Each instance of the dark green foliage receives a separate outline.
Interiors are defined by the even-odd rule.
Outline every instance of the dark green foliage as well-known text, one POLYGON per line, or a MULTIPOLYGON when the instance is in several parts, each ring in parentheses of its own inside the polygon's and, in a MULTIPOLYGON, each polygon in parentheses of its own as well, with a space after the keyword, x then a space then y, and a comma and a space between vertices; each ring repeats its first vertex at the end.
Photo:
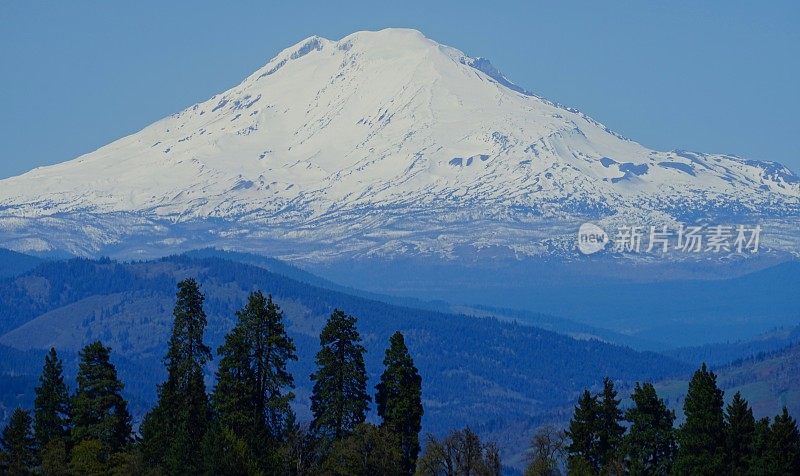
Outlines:
POLYGON ((210 407, 204 381, 204 366, 211 358, 210 348, 202 341, 207 320, 203 307, 204 298, 195 279, 186 279, 179 283, 176 303, 173 313, 174 319, 172 331, 164 361, 167 371, 167 380, 159 388, 158 402, 155 408, 147 414, 142 424, 143 448, 145 459, 150 465, 160 467, 169 474, 196 474, 201 470, 202 462, 201 445, 211 417, 210 407))
POLYGON ((725 416, 726 433, 725 437, 727 470, 730 475, 741 475, 747 473, 748 463, 752 456, 754 449, 754 443, 756 424, 753 413, 746 400, 742 398, 740 393, 736 392, 730 404, 726 407, 725 416))
POLYGON ((256 475, 263 474, 259 468, 260 464, 257 455, 253 452, 248 442, 236 434, 230 428, 214 423, 205 434, 202 447, 203 466, 203 473, 210 476, 223 475, 256 475))
POLYGON ((595 473, 599 472, 601 461, 597 450, 599 437, 598 433, 600 408, 597 398, 590 393, 587 388, 580 397, 576 406, 566 434, 571 441, 567 448, 568 462, 570 466, 578 465, 587 466, 595 473))
POLYGON ((378 415, 382 418, 382 426, 398 436, 404 474, 413 474, 418 454, 420 449, 419 438, 423 413, 422 399, 422 380, 405 343, 403 335, 398 331, 391 336, 389 347, 386 351, 384 362, 385 369, 377 386, 376 401, 378 415))
POLYGON ((35 463, 35 440, 32 434, 32 419, 30 413, 18 407, 11 415, 9 422, 0 435, 0 474, 17 475, 24 475, 31 474, 35 463))
POLYGON ((770 431, 769 450, 768 456, 769 468, 770 474, 791 475, 796 475, 800 474, 800 434, 795 420, 789 414, 785 406, 780 414, 774 418, 770 431))
POLYGON ((424 452, 418 461, 416 474, 420 476, 454 476, 463 475, 486 476, 500 476, 502 469, 498 448, 492 443, 482 443, 478 435, 468 428, 451 433, 440 441, 429 434, 424 452))
POLYGON ((107 460, 106 451, 102 442, 95 439, 86 439, 78 442, 72 450, 70 455, 69 470, 71 474, 91 476, 97 476, 106 475, 109 470, 107 460))
POLYGON ((42 473, 47 476, 65 476, 68 472, 68 455, 65 441, 60 439, 53 439, 44 446, 40 448, 39 457, 41 463, 42 473))
POLYGON ((364 422, 367 409, 371 399, 366 390, 367 377, 364 360, 365 349, 361 344, 361 338, 356 328, 356 319, 337 308, 331 315, 320 335, 320 348, 315 360, 318 370, 310 376, 314 384, 311 399, 311 409, 314 417, 312 427, 324 437, 335 439, 346 436, 359 424, 364 422))
POLYGON ((293 378, 287 370, 288 361, 297 359, 293 342, 286 332, 282 313, 271 297, 265 298, 261 291, 250 294, 246 307, 237 313, 238 323, 226 337, 224 345, 219 348, 221 359, 217 377, 217 385, 212 396, 213 407, 221 425, 248 445, 252 454, 257 455, 266 467, 270 458, 269 453, 274 453, 285 434, 287 421, 291 411, 289 404, 295 395, 287 390, 293 387, 293 378))
POLYGON ((676 451, 675 432, 673 428, 673 424, 675 417, 674 412, 668 409, 664 401, 659 398, 653 385, 649 383, 642 385, 637 383, 631 396, 634 405, 625 412, 625 418, 631 425, 623 443, 626 470, 631 474, 651 474, 656 475, 669 474, 676 451))
POLYGON ((77 390, 72 400, 73 418, 72 441, 79 442, 85 440, 95 440, 101 444, 104 456, 120 450, 132 441, 131 417, 127 408, 127 402, 122 396, 123 383, 118 379, 115 367, 110 361, 110 349, 97 341, 86 346, 80 353, 80 361, 77 379, 77 390))
POLYGON ((753 450, 748 458, 747 465, 748 469, 747 474, 754 475, 762 474, 770 465, 770 452, 771 436, 770 419, 766 417, 756 421, 753 440, 753 450))
POLYGON ((603 391, 598 397, 598 402, 597 455, 599 466, 603 472, 620 472, 620 458, 619 451, 625 429, 620 423, 622 419, 622 412, 619 406, 620 402, 611 378, 605 377, 603 381, 603 391))
POLYGON ((389 476, 400 476, 406 474, 402 461, 398 436, 385 428, 366 423, 361 423, 355 427, 350 435, 334 441, 325 461, 322 466, 322 473, 340 476, 378 475, 389 476))
POLYGON ((40 384, 35 390, 34 412, 35 418, 34 432, 38 447, 43 449, 51 440, 60 440, 66 443, 69 430, 70 410, 69 393, 63 377, 63 363, 58 357, 55 349, 51 348, 46 356, 42 372, 39 380, 40 384))
POLYGON ((717 475, 725 473, 725 429, 723 413, 723 393, 716 385, 716 375, 703 364, 690 381, 684 405, 685 421, 678 431, 678 449, 674 469, 678 474, 707 475, 717 475))

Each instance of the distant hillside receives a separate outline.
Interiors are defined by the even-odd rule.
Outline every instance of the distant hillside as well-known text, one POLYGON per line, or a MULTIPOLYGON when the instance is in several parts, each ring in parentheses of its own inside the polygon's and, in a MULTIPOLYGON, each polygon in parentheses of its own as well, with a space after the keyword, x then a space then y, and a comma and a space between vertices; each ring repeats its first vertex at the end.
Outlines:
POLYGON ((662 351, 661 353, 681 361, 698 366, 704 362, 712 366, 720 366, 729 364, 735 361, 781 350, 793 344, 800 342, 800 325, 794 326, 777 328, 749 340, 709 344, 693 347, 684 347, 662 351))
MULTIPOLYGON (((301 418, 308 418, 309 379, 318 345, 318 333, 328 314, 337 306, 358 317, 367 352, 367 367, 374 387, 389 335, 397 329, 404 333, 424 380, 425 431, 439 432, 467 424, 500 443, 508 454, 519 455, 533 428, 543 421, 562 418, 561 408, 571 404, 579 391, 608 375, 622 384, 686 374, 690 368, 670 358, 592 340, 580 340, 516 323, 398 306, 317 287, 254 266, 215 258, 196 259, 180 256, 149 262, 122 264, 107 260, 95 261, 81 259, 43 264, 28 273, 0 281, 0 345, 23 351, 33 348, 33 364, 16 373, 0 367, 0 388, 10 388, 13 375, 26 374, 40 365, 44 350, 53 344, 69 357, 92 339, 101 339, 112 347, 129 397, 142 403, 133 405, 137 420, 164 375, 160 362, 170 328, 176 281, 189 276, 197 278, 207 296, 206 309, 210 319, 206 339, 215 350, 251 290, 260 289, 273 294, 285 312, 292 337, 296 340, 300 361, 292 367, 298 386, 296 408, 301 418)), ((32 398, 29 392, 5 403, 6 407, 32 398)))
POLYGON ((43 261, 43 259, 2 248, 0 248, 0 278, 3 278, 17 275, 34 268, 43 261))
MULTIPOLYGON (((776 416, 784 404, 794 416, 800 413, 800 344, 794 344, 784 349, 737 362, 731 365, 713 369, 718 376, 718 384, 725 392, 725 398, 728 402, 737 390, 750 402, 757 417, 776 416)), ((677 409, 681 409, 688 384, 688 380, 679 380, 669 379, 657 385, 658 392, 664 397, 677 409)), ((678 411, 679 417, 683 411, 678 411)))

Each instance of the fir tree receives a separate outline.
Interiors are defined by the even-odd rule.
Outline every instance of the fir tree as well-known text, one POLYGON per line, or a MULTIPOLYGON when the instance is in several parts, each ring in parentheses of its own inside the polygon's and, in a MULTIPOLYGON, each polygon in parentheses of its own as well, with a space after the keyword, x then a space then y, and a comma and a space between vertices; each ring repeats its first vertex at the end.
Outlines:
POLYGON ((221 424, 248 443, 254 455, 260 453, 266 440, 275 449, 286 433, 286 424, 291 411, 289 404, 295 395, 287 390, 293 387, 293 378, 287 370, 288 361, 297 359, 294 343, 286 333, 282 313, 271 297, 266 298, 260 291, 250 295, 246 307, 237 313, 238 323, 225 339, 225 343, 218 350, 222 358, 217 375, 218 382, 212 397, 213 406, 221 424))
POLYGON ((770 465, 770 450, 771 436, 770 419, 767 417, 757 420, 755 424, 753 442, 753 448, 747 462, 747 474, 754 475, 762 474, 770 465))
POLYGON ((723 392, 716 386, 716 375, 703 364, 690 381, 684 405, 685 421, 678 432, 678 441, 679 445, 675 463, 675 470, 678 474, 707 475, 716 475, 725 473, 725 428, 723 414, 723 392))
POLYGON ((121 394, 124 386, 117 376, 116 368, 110 361, 110 348, 105 347, 101 342, 97 341, 84 347, 80 354, 80 360, 77 378, 77 389, 72 402, 74 426, 72 430, 72 439, 76 442, 84 440, 96 440, 102 444, 106 456, 123 448, 132 441, 131 417, 127 408, 127 403, 121 394))
POLYGON ((42 373, 39 379, 40 385, 35 388, 34 414, 35 418, 34 432, 38 447, 44 449, 50 441, 59 440, 66 442, 69 430, 70 406, 68 389, 63 378, 63 363, 58 357, 55 349, 51 348, 45 359, 42 373))
POLYGON ((600 469, 600 457, 597 450, 598 446, 598 428, 600 416, 599 404, 596 397, 591 394, 587 388, 579 399, 566 433, 571 443, 567 446, 568 466, 572 468, 587 466, 593 473, 598 473, 600 469))
POLYGON ((11 414, 8 424, 0 436, 0 474, 7 474, 11 476, 32 474, 35 463, 35 440, 32 434, 32 419, 28 411, 18 408, 11 414))
POLYGON ((726 436, 726 458, 729 474, 736 475, 746 474, 748 469, 748 462, 752 457, 754 449, 755 428, 756 424, 753 413, 746 400, 742 398, 740 392, 736 392, 731 402, 726 408, 725 414, 726 436))
POLYGON ((371 399, 366 390, 367 377, 364 360, 365 349, 361 344, 361 339, 356 327, 356 319, 337 309, 333 312, 321 333, 320 340, 321 349, 316 356, 317 371, 310 376, 314 383, 311 399, 311 406, 313 417, 312 428, 323 436, 335 439, 349 435, 355 426, 364 422, 367 409, 371 399))
POLYGON ((385 369, 381 377, 380 383, 376 386, 377 391, 375 400, 378 414, 383 420, 382 426, 398 436, 404 474, 413 474, 418 454, 420 450, 419 435, 423 413, 421 397, 421 390, 422 379, 405 344, 403 335, 398 330, 390 338, 390 344, 383 361, 385 369))
POLYGON ((786 407, 784 406, 781 413, 774 418, 770 431, 769 450, 769 474, 792 475, 796 475, 800 474, 800 434, 795 420, 790 416, 786 407))
POLYGON ((169 474, 197 474, 202 465, 201 445, 210 421, 210 407, 204 381, 204 366, 211 358, 210 348, 202 342, 207 320, 203 307, 204 298, 195 279, 186 279, 179 283, 176 303, 173 314, 174 318, 173 327, 164 361, 167 371, 167 379, 159 388, 157 405, 145 418, 142 424, 143 450, 147 464, 160 467, 169 474))
POLYGON ((603 390, 599 398, 597 438, 597 451, 599 467, 605 472, 613 472, 619 465, 619 450, 625 430, 620 423, 622 419, 622 412, 619 407, 620 401, 617 396, 612 380, 605 376, 603 383, 603 390))
POLYGON ((625 418, 631 425, 628 433, 624 438, 625 463, 628 474, 669 474, 674 460, 676 448, 675 435, 673 424, 675 417, 674 412, 668 409, 664 401, 659 398, 653 385, 648 382, 641 386, 637 383, 631 396, 634 405, 626 411, 625 418))

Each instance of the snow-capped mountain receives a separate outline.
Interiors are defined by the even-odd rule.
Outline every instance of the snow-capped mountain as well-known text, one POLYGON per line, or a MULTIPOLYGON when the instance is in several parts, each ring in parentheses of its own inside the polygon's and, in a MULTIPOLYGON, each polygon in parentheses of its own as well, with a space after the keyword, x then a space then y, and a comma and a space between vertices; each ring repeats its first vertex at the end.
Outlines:
POLYGON ((434 42, 415 30, 389 29, 376 32, 357 32, 338 41, 311 37, 285 50, 235 87, 77 159, 0 181, 0 245, 18 250, 63 250, 80 254, 150 254, 209 245, 265 252, 283 257, 320 260, 346 256, 428 254, 451 257, 481 249, 519 256, 573 252, 575 231, 581 222, 652 224, 721 220, 765 224, 769 246, 791 252, 799 250, 793 234, 800 216, 800 179, 781 164, 682 151, 658 152, 620 136, 580 112, 542 99, 509 81, 486 60, 434 42))

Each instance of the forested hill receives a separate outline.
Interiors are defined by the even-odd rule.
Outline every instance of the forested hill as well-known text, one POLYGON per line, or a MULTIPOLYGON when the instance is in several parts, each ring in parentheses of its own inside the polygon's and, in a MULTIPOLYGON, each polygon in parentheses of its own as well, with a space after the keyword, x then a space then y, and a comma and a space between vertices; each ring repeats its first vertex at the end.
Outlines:
MULTIPOLYGON (((0 388, 21 388, 33 369, 37 372, 46 349, 54 345, 67 360, 67 373, 74 367, 74 355, 82 346, 98 338, 111 347, 137 422, 143 409, 153 404, 156 384, 164 380, 162 359, 171 323, 177 281, 189 277, 197 278, 206 297, 205 307, 209 317, 206 339, 213 349, 220 345, 250 291, 259 289, 272 294, 287 316, 290 334, 297 344, 299 360, 291 369, 297 383, 297 410, 300 418, 308 418, 309 375, 313 369, 313 356, 319 347, 319 330, 334 307, 356 316, 367 351, 366 360, 371 386, 375 385, 387 340, 396 329, 402 331, 423 377, 424 431, 438 432, 467 425, 500 443, 505 450, 518 454, 532 430, 544 420, 562 419, 582 388, 596 385, 599 376, 607 375, 624 385, 690 373, 691 368, 672 359, 591 340, 579 340, 537 328, 486 318, 477 318, 392 305, 306 284, 255 266, 220 259, 177 256, 149 262, 122 263, 80 259, 45 263, 17 277, 0 279, 0 348, 9 358, 0 360, 0 388)), ((19 395, 3 394, 5 408, 30 402, 33 390, 30 386, 19 395)), ((213 364, 208 370, 209 384, 213 384, 213 364)))
POLYGON ((0 248, 0 278, 11 277, 32 269, 42 262, 43 260, 39 258, 9 250, 4 248, 0 248))

